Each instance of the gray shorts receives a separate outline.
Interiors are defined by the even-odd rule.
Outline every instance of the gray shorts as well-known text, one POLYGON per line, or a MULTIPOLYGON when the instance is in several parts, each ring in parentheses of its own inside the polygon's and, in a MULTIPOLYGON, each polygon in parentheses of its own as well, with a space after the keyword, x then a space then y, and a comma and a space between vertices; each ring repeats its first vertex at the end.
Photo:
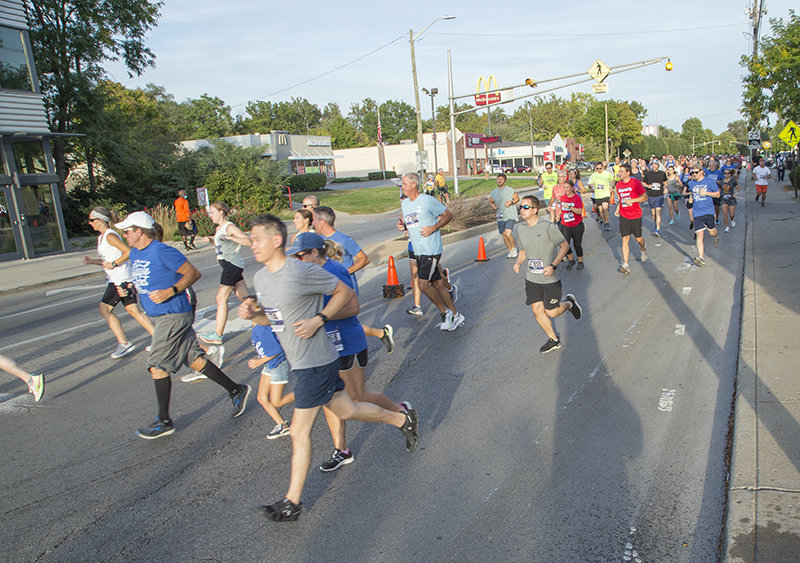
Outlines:
POLYGON ((510 219, 506 220, 498 220, 497 223, 499 234, 503 234, 505 230, 513 231, 514 226, 516 222, 514 219, 510 219))
POLYGON ((191 312, 164 315, 153 318, 154 332, 152 337, 151 350, 148 356, 147 363, 148 369, 154 367, 162 370, 170 374, 174 374, 184 365, 189 366, 204 354, 197 341, 196 335, 192 327, 194 316, 191 312))
POLYGON ((274 368, 270 368, 266 366, 263 368, 261 374, 270 378, 270 384, 287 384, 289 376, 290 369, 288 361, 284 361, 274 368))

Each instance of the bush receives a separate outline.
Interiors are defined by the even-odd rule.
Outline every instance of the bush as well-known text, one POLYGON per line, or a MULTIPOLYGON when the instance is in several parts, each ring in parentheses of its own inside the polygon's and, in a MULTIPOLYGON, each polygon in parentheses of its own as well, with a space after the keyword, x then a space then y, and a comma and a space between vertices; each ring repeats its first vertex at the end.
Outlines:
POLYGON ((299 192, 316 191, 324 188, 327 183, 327 176, 323 173, 310 173, 308 174, 294 175, 287 178, 286 182, 293 192, 299 192))
POLYGON ((453 219, 442 230, 442 234, 458 231, 465 230, 475 226, 491 222, 496 219, 496 213, 489 203, 486 197, 474 197, 472 198, 453 198, 447 206, 453 215, 453 219))
POLYGON ((796 188, 800 186, 800 166, 796 166, 789 172, 788 176, 792 186, 796 188))
POLYGON ((362 181, 362 178, 358 177, 346 177, 342 178, 336 178, 331 181, 331 183, 346 183, 362 181))
MULTIPOLYGON (((372 172, 368 173, 368 180, 382 180, 383 178, 384 171, 379 171, 377 172, 372 172)), ((397 177, 396 171, 392 170, 390 171, 385 171, 385 175, 386 179, 395 178, 397 177)))

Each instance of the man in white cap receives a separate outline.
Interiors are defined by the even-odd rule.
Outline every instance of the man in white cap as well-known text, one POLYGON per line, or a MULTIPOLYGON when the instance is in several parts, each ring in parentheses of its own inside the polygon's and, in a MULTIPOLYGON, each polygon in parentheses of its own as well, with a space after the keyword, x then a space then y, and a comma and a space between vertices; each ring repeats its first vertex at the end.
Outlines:
POLYGON ((143 309, 153 321, 154 329, 147 365, 155 384, 159 413, 153 425, 137 431, 138 436, 145 439, 154 439, 174 433, 174 426, 169 414, 169 406, 171 390, 171 376, 184 364, 201 373, 227 390, 233 403, 232 417, 238 417, 244 412, 251 390, 250 386, 235 383, 207 358, 198 344, 192 325, 194 314, 184 291, 201 277, 201 273, 177 250, 157 240, 154 219, 146 212, 134 212, 115 227, 123 231, 125 238, 131 248, 130 260, 134 284, 140 296, 143 309))

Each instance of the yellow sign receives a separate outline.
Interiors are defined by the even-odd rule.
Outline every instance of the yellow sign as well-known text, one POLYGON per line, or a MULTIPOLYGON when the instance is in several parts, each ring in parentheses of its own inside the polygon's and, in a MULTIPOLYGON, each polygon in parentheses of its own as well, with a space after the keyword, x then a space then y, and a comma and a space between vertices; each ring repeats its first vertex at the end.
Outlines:
POLYGON ((600 93, 608 93, 608 84, 604 83, 598 83, 596 84, 592 84, 592 89, 593 93, 597 94, 600 93))
POLYGON ((790 120, 782 132, 780 133, 779 138, 793 148, 797 145, 800 140, 800 129, 794 122, 790 120))
POLYGON ((598 59, 587 71, 589 75, 593 78, 599 83, 603 82, 605 78, 609 75, 611 69, 600 60, 598 59))
POLYGON ((497 81, 493 75, 489 75, 488 79, 485 81, 483 75, 479 77, 476 88, 475 103, 476 106, 483 106, 490 104, 501 102, 501 96, 500 92, 490 92, 492 83, 494 84, 494 90, 498 90, 497 81), (482 84, 486 93, 480 93, 482 84))

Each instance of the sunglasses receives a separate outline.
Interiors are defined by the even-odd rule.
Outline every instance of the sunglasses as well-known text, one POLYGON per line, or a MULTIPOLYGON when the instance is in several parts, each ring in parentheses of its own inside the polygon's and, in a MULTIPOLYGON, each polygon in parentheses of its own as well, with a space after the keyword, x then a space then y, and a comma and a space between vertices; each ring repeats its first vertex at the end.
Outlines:
POLYGON ((534 207, 530 205, 522 205, 521 204, 520 209, 524 209, 526 210, 531 209, 534 207))
POLYGON ((692 170, 691 172, 692 174, 696 174, 702 172, 699 170, 692 170))

